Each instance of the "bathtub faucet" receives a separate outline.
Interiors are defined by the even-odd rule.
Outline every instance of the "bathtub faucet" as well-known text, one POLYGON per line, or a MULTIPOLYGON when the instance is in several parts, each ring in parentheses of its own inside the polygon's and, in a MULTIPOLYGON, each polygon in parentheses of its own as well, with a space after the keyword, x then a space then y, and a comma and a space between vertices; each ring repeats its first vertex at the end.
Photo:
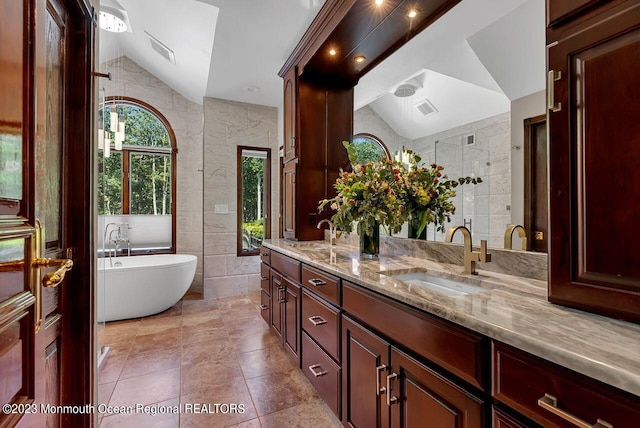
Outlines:
MULTIPOLYGON (((109 256, 110 266, 113 267, 114 266, 112 258, 112 254, 113 254, 113 258, 117 257, 118 250, 121 250, 123 244, 127 244, 127 255, 130 256, 130 250, 131 250, 129 238, 122 236, 122 228, 125 227, 128 229, 132 229, 132 227, 129 223, 121 222, 113 222, 108 224, 105 228, 104 239, 103 243, 106 247, 107 237, 108 233, 108 242, 113 245, 113 252, 109 249, 109 256), (112 226, 116 227, 109 232, 109 228, 112 226), (117 232, 117 236, 113 237, 114 232, 117 232)), ((106 249, 103 248, 103 251, 106 252, 106 249)))

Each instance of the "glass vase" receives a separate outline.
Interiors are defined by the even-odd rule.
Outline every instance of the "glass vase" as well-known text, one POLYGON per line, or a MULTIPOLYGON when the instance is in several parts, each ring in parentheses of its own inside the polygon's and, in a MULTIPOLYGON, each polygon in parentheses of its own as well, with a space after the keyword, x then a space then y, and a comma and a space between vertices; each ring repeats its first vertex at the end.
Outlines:
POLYGON ((380 245, 380 235, 379 226, 380 226, 378 222, 374 222, 373 230, 369 233, 365 232, 362 226, 362 222, 358 222, 358 231, 360 246, 360 253, 361 257, 370 258, 374 258, 378 257, 379 253, 380 245))
POLYGON ((408 238, 426 240, 427 231, 427 227, 424 227, 422 231, 419 236, 417 233, 419 226, 415 220, 411 219, 408 223, 408 238))

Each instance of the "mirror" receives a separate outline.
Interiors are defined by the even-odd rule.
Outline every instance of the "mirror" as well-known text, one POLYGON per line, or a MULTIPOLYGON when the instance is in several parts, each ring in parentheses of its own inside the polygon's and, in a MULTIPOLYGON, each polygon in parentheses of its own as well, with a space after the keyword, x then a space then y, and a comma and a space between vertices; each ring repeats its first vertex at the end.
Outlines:
MULTIPOLYGON (((529 165, 536 156, 536 144, 546 147, 546 132, 540 124, 540 116, 545 114, 545 0, 464 0, 363 77, 355 88, 354 103, 354 134, 366 133, 375 136, 386 145, 392 156, 404 147, 419 154, 425 164, 436 163, 445 167, 444 172, 452 179, 465 176, 482 177, 483 184, 462 186, 453 201, 457 211, 451 223, 445 226, 464 225, 471 230, 474 244, 485 238, 490 246, 503 248, 505 231, 509 224, 520 224, 546 237, 546 219, 536 218, 536 211, 547 210, 539 202, 531 209, 531 197, 525 197, 525 188, 530 191, 531 183, 525 184, 525 168, 529 183, 537 177, 529 165), (538 126, 525 137, 525 121, 538 117, 538 126)), ((427 239, 443 241, 444 234, 431 225, 427 231, 427 239)), ((512 249, 522 249, 518 233, 514 233, 512 249)))

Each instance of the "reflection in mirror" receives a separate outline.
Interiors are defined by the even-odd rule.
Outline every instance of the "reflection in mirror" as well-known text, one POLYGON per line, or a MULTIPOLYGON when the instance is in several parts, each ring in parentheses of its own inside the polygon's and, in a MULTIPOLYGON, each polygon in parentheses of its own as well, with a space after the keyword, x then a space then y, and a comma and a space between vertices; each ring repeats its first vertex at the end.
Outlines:
POLYGON ((356 163, 363 164, 367 162, 378 162, 383 158, 391 158, 388 148, 385 145, 379 138, 371 134, 361 133, 354 135, 352 142, 352 146, 355 150, 356 156, 356 163))
MULTIPOLYGON (((525 153, 524 120, 545 113, 545 0, 463 0, 441 18, 363 77, 355 89, 354 134, 366 133, 376 135, 393 153, 405 147, 417 153, 426 164, 435 163, 442 165, 449 178, 468 176, 483 178, 483 184, 461 187, 453 201, 457 211, 448 226, 463 225, 472 231, 473 243, 485 238, 492 247, 503 248, 505 231, 509 224, 525 224, 530 215, 524 211, 524 165, 525 153)), ((427 239, 442 241, 445 235, 431 226, 428 230, 427 239)), ((522 242, 514 235, 513 248, 521 248, 522 242)))

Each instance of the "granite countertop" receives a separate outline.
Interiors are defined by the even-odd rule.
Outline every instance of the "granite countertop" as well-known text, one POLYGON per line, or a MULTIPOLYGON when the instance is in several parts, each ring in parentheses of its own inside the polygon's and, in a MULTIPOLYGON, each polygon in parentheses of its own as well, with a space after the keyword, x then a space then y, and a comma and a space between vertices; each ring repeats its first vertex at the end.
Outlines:
POLYGON ((397 255, 383 255, 373 260, 360 260, 357 248, 339 244, 333 247, 322 241, 301 242, 273 239, 262 242, 264 246, 376 292, 520 349, 636 395, 640 396, 640 325, 630 323, 552 304, 547 301, 547 286, 545 281, 523 278, 482 270, 482 263, 478 264, 479 275, 462 275, 462 266, 434 262, 429 260, 397 255), (452 297, 400 281, 384 274, 384 272, 408 270, 428 270, 431 275, 459 280, 488 289, 482 292, 452 297))

